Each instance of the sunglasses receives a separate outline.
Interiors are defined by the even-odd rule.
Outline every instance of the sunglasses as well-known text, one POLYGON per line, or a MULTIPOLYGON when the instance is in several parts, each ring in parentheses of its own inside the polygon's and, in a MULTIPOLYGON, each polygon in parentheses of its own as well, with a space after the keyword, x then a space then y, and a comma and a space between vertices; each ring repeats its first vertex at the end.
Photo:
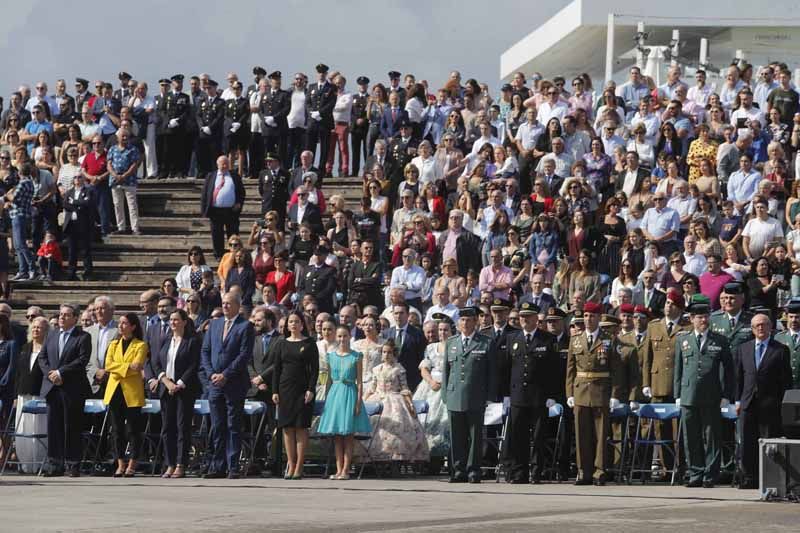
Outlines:
POLYGON ((0 156, 0 160, 10 160, 11 158, 7 156, 0 156))
POLYGON ((26 315, 26 319, 31 320, 37 318, 38 315, 32 314, 28 315, 26 315))
POLYGON ((229 242, 229 246, 235 247, 239 247, 243 245, 242 244, 241 242, 229 242))

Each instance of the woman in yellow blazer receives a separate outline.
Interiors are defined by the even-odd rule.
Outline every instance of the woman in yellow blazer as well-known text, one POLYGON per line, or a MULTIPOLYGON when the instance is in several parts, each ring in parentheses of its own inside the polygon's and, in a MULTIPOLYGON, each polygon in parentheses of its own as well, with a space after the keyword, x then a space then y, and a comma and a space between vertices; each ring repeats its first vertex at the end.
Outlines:
POLYGON ((143 340, 142 327, 136 314, 126 313, 120 317, 118 324, 119 337, 108 345, 105 361, 105 368, 109 376, 103 401, 109 408, 115 447, 115 456, 118 466, 113 477, 131 477, 135 476, 136 459, 140 453, 145 420, 140 411, 145 402, 144 384, 142 371, 148 358, 148 345, 143 340), (130 442, 130 457, 126 468, 125 453, 128 442, 130 442))

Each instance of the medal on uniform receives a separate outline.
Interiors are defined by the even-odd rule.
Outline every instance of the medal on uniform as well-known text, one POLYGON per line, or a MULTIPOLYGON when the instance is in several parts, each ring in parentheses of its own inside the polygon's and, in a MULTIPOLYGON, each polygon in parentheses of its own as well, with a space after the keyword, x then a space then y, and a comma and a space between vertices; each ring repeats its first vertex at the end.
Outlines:
POLYGON ((684 340, 682 344, 682 349, 687 349, 689 348, 689 344, 688 341, 684 340))
POLYGON ((518 343, 515 342, 513 345, 512 349, 515 350, 517 350, 518 346, 518 343))

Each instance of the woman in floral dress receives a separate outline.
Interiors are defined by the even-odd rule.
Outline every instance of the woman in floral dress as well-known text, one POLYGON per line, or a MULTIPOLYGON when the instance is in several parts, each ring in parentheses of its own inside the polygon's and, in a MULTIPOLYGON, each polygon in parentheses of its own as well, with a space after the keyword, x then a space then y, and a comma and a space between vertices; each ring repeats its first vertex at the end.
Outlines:
POLYGON ((424 430, 432 461, 441 460, 449 455, 450 443, 450 432, 447 408, 442 401, 441 386, 443 368, 445 342, 453 333, 451 322, 446 320, 440 320, 437 325, 440 342, 427 345, 423 361, 419 365, 423 379, 415 391, 413 399, 427 401, 429 406, 428 412, 425 419, 424 430))
POLYGON ((428 462, 430 454, 424 432, 413 408, 411 391, 407 388, 406 371, 397 361, 396 348, 393 341, 388 340, 382 348, 382 363, 373 369, 373 378, 369 393, 364 400, 368 402, 380 402, 383 406, 382 415, 373 415, 373 439, 370 445, 370 453, 374 461, 417 461, 428 462))
POLYGON ((381 354, 382 342, 379 336, 379 327, 376 319, 370 316, 361 319, 361 327, 366 337, 355 341, 352 345, 353 350, 362 354, 363 379, 363 383, 366 384, 364 393, 369 394, 369 385, 371 385, 373 369, 381 363, 381 354))

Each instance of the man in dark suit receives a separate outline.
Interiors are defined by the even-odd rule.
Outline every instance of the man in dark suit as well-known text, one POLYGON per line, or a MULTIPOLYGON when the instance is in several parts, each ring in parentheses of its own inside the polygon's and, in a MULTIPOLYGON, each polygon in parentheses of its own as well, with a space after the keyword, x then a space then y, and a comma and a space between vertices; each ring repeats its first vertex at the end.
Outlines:
POLYGON ((293 191, 302 185, 304 181, 303 177, 308 172, 314 172, 318 177, 319 173, 317 168, 313 166, 313 160, 314 154, 308 150, 303 150, 300 154, 300 164, 291 169, 290 174, 290 181, 288 187, 288 191, 293 191))
POLYGON ((202 214, 210 219, 213 248, 215 257, 220 259, 225 251, 225 238, 239 233, 240 215, 245 198, 245 189, 239 174, 230 170, 228 157, 223 155, 217 158, 217 171, 208 175, 205 182, 201 198, 202 214))
POLYGON ((655 287, 656 279, 656 273, 649 269, 644 271, 642 276, 643 290, 643 303, 653 317, 660 318, 664 316, 664 306, 667 298, 666 294, 655 287))
POLYGON ((207 90, 207 97, 200 102, 196 117, 198 130, 197 155, 198 177, 204 177, 214 169, 216 159, 222 152, 223 128, 225 103, 217 93, 217 81, 209 79, 207 90))
POLYGON ((158 385, 158 373, 155 369, 154 355, 159 353, 164 345, 171 337, 171 331, 169 325, 169 317, 176 308, 176 301, 171 297, 167 296, 163 296, 158 299, 157 306, 157 319, 152 321, 145 334, 144 339, 147 343, 151 357, 145 365, 145 380, 153 397, 158 397, 155 395, 158 385))
POLYGON ((208 397, 211 414, 211 429, 213 454, 206 478, 221 478, 226 476, 232 479, 238 478, 239 458, 241 451, 241 443, 240 432, 242 424, 245 397, 249 388, 248 366, 253 356, 254 332, 253 326, 239 314, 241 300, 238 295, 229 292, 222 297, 223 317, 211 321, 202 346, 201 355, 201 364, 209 380, 208 397))
POLYGON ((192 118, 192 107, 188 95, 182 91, 184 77, 181 73, 171 77, 173 90, 166 94, 159 103, 159 117, 164 127, 163 131, 164 137, 164 157, 158 161, 159 165, 159 177, 184 177, 188 172, 189 161, 186 156, 187 152, 186 147, 189 137, 189 123, 192 118))
POLYGON ((334 297, 337 287, 337 272, 335 268, 326 264, 325 261, 330 251, 326 246, 317 246, 307 268, 304 277, 297 282, 298 293, 302 296, 308 294, 315 298, 319 311, 334 314, 336 310, 336 306, 334 301, 334 297))
POLYGON ((288 126, 287 118, 291 107, 291 97, 289 93, 281 89, 281 71, 275 71, 268 76, 270 87, 266 94, 262 96, 259 108, 264 120, 264 128, 262 132, 266 152, 277 152, 280 161, 286 161, 287 154, 288 126))
POLYGON ((320 209, 317 205, 308 201, 308 192, 301 189, 298 193, 298 202, 290 207, 288 213, 288 230, 296 232, 301 224, 307 224, 315 235, 321 235, 324 230, 320 209))
POLYGON ((423 332, 418 328, 408 323, 409 313, 409 306, 403 302, 394 305, 392 311, 396 326, 389 329, 387 335, 387 339, 393 339, 395 344, 399 362, 403 365, 406 371, 408 386, 410 390, 415 390, 422 378, 418 367, 423 358, 424 352, 427 345, 423 332))
POLYGON ((308 85, 306 89, 306 107, 309 117, 306 133, 306 149, 315 154, 317 142, 320 146, 320 163, 319 186, 321 186, 324 175, 325 162, 327 161, 330 142, 330 133, 334 126, 333 111, 337 98, 336 88, 327 81, 328 66, 324 64, 316 65, 317 81, 308 85))
POLYGON ((84 401, 90 394, 89 383, 86 376, 86 368, 92 351, 90 336, 77 325, 80 313, 77 307, 69 304, 62 304, 59 309, 59 329, 50 332, 38 356, 38 363, 44 377, 40 395, 47 401, 48 467, 44 472, 44 476, 62 476, 66 468, 71 477, 79 477, 82 452, 81 436, 83 417, 84 401))
POLYGON ((474 270, 476 274, 480 272, 482 266, 480 254, 474 252, 480 249, 480 239, 471 232, 463 228, 464 213, 460 210, 454 209, 449 212, 448 219, 448 230, 443 232, 438 239, 437 248, 443 260, 453 257, 457 260, 459 277, 466 277, 468 270, 474 270))
POLYGON ((563 177, 555 173, 556 165, 554 157, 545 156, 542 160, 542 170, 540 177, 544 182, 546 186, 546 190, 549 191, 550 196, 556 197, 560 194, 560 190, 564 182, 564 177, 563 177))
POLYGON ((63 198, 64 208, 64 214, 63 231, 67 238, 69 262, 68 279, 73 282, 78 279, 76 273, 77 268, 78 252, 83 251, 84 280, 90 279, 92 272, 92 244, 94 224, 97 215, 95 195, 93 189, 85 186, 83 173, 79 173, 73 177, 73 187, 67 191, 63 198))
POLYGON ((399 132, 399 125, 403 122, 408 120, 408 113, 400 106, 399 97, 395 92, 389 95, 389 104, 384 110, 381 118, 380 129, 382 137, 388 141, 395 137, 399 132))
POLYGON ((649 177, 650 173, 645 169, 639 166, 639 154, 635 151, 629 151, 626 156, 626 169, 617 175, 615 181, 615 191, 624 191, 628 197, 632 194, 638 191, 641 184, 644 179, 649 177))
POLYGON ((758 488, 756 483, 758 443, 758 438, 776 438, 783 435, 781 419, 781 404, 785 391, 792 387, 792 373, 789 350, 785 345, 771 338, 772 325, 769 317, 765 314, 756 314, 750 322, 755 338, 739 346, 733 354, 737 369, 737 378, 736 410, 739 417, 739 427, 741 434, 741 454, 744 477, 739 486, 740 489, 753 489, 758 488))
POLYGON ((284 228, 289 194, 289 185, 290 177, 287 171, 281 167, 281 160, 274 152, 270 151, 266 154, 266 168, 262 170, 258 177, 258 187, 261 198, 261 213, 263 215, 270 211, 275 210, 278 214, 278 228, 284 228))
MULTIPOLYGON (((264 402, 268 405, 267 416, 267 427, 262 428, 262 433, 256 436, 256 459, 261 462, 265 459, 264 450, 263 436, 268 430, 270 434, 275 426, 275 410, 271 395, 272 374, 274 366, 270 349, 274 342, 279 338, 279 334, 275 328, 277 321, 272 311, 262 308, 257 308, 253 313, 252 317, 254 328, 254 334, 253 357, 248 366, 250 385, 247 395, 248 399, 264 402)), ((273 475, 277 475, 280 467, 277 461, 273 465, 273 475)), ((280 439, 276 438, 273 442, 279 444, 280 439)), ((255 432, 257 428, 251 426, 251 431, 255 432)))
POLYGON ((538 484, 544 466, 543 443, 544 432, 543 425, 547 419, 548 408, 555 405, 559 390, 559 352, 553 336, 539 327, 538 313, 540 309, 531 303, 522 303, 519 313, 522 330, 516 330, 508 334, 505 352, 494 351, 498 355, 502 354, 509 363, 508 372, 501 375, 500 381, 510 383, 510 409, 507 433, 508 446, 504 446, 504 459, 509 461, 508 475, 511 483, 528 483, 529 479, 531 443, 531 431, 535 428, 533 448, 536 456, 536 467, 532 481, 538 484))
POLYGON ((534 274, 531 278, 530 285, 531 291, 525 294, 520 300, 520 304, 527 302, 533 303, 535 305, 540 309, 540 313, 546 315, 550 307, 555 306, 555 302, 552 295, 543 292, 544 286, 544 278, 542 274, 534 274))

